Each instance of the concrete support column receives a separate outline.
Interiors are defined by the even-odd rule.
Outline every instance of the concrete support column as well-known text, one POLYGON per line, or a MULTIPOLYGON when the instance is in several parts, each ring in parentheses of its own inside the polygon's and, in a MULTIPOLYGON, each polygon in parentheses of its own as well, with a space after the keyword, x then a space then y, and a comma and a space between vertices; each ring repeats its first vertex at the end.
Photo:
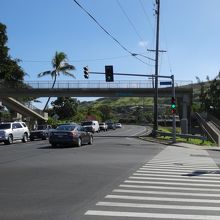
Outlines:
POLYGON ((187 115, 188 111, 187 112, 188 108, 189 102, 189 97, 185 95, 184 94, 182 101, 182 118, 180 123, 181 131, 182 134, 188 134, 188 119, 187 117, 188 113, 187 115))

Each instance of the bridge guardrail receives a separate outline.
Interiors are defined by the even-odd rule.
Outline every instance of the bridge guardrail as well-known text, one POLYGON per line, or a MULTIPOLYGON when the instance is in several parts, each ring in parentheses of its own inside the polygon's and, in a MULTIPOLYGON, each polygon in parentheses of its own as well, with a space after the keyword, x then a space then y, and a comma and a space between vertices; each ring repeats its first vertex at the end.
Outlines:
MULTIPOLYGON (((135 80, 122 80, 111 82, 100 81, 92 80, 88 81, 82 80, 75 80, 73 81, 57 81, 54 87, 55 89, 70 88, 70 89, 75 88, 153 88, 154 86, 151 80, 141 80, 143 81, 135 80)), ((1 82, 0 84, 0 88, 24 88, 29 89, 27 88, 36 89, 51 89, 53 84, 53 81, 25 81, 22 83, 17 83, 19 84, 9 82, 5 83, 1 82)), ((175 81, 175 87, 193 86, 191 81, 175 81)), ((159 84, 159 88, 169 88, 172 86, 160 86, 159 84)))

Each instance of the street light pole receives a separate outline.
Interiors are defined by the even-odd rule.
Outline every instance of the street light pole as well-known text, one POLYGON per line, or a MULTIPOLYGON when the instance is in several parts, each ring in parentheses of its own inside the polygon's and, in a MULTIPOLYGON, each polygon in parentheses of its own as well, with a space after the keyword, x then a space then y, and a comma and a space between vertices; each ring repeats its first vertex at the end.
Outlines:
POLYGON ((155 89, 154 106, 154 131, 156 134, 156 130, 158 130, 158 75, 159 67, 158 69, 159 59, 159 27, 160 9, 160 0, 156 0, 156 3, 157 7, 155 11, 157 19, 156 37, 156 43, 155 60, 155 89))

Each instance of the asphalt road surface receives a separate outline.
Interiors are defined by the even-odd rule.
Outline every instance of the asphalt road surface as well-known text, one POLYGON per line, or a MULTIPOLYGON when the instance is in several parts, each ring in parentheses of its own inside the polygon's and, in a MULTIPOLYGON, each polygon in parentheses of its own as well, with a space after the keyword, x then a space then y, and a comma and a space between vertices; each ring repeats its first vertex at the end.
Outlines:
MULTIPOLYGON (((93 145, 86 145, 79 148, 51 148, 48 141, 37 141, 25 143, 20 142, 10 145, 0 144, 0 220, 10 220, 14 219, 19 220, 45 220, 49 219, 54 220, 67 220, 90 219, 90 216, 84 215, 90 206, 94 204, 110 192, 132 173, 138 168, 150 160, 162 150, 164 146, 143 141, 132 137, 144 132, 145 128, 140 126, 123 126, 123 128, 95 134, 93 145)), ((95 217, 94 219, 102 219, 102 217, 95 217)))
POLYGON ((9 146, 0 144, 0 220, 7 220, 122 220, 126 219, 133 220, 141 219, 158 220, 184 220, 220 220, 220 170, 218 166, 220 162, 220 153, 219 149, 204 150, 200 147, 182 145, 166 146, 141 140, 134 137, 144 132, 145 128, 140 126, 125 126, 121 129, 95 134, 94 145, 86 145, 79 148, 51 148, 47 141, 37 141, 25 143, 20 142, 9 146))

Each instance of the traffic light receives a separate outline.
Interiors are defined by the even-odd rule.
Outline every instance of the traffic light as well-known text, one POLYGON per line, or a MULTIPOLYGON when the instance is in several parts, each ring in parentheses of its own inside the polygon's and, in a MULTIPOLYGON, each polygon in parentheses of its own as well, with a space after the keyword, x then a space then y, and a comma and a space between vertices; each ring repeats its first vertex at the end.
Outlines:
POLYGON ((113 82, 114 81, 113 66, 105 66, 105 72, 106 82, 113 82))
POLYGON ((172 114, 175 114, 176 112, 176 104, 175 99, 173 96, 171 99, 171 110, 172 114))
POLYGON ((84 70, 84 78, 88 79, 89 77, 89 70, 87 66, 83 68, 84 70))

